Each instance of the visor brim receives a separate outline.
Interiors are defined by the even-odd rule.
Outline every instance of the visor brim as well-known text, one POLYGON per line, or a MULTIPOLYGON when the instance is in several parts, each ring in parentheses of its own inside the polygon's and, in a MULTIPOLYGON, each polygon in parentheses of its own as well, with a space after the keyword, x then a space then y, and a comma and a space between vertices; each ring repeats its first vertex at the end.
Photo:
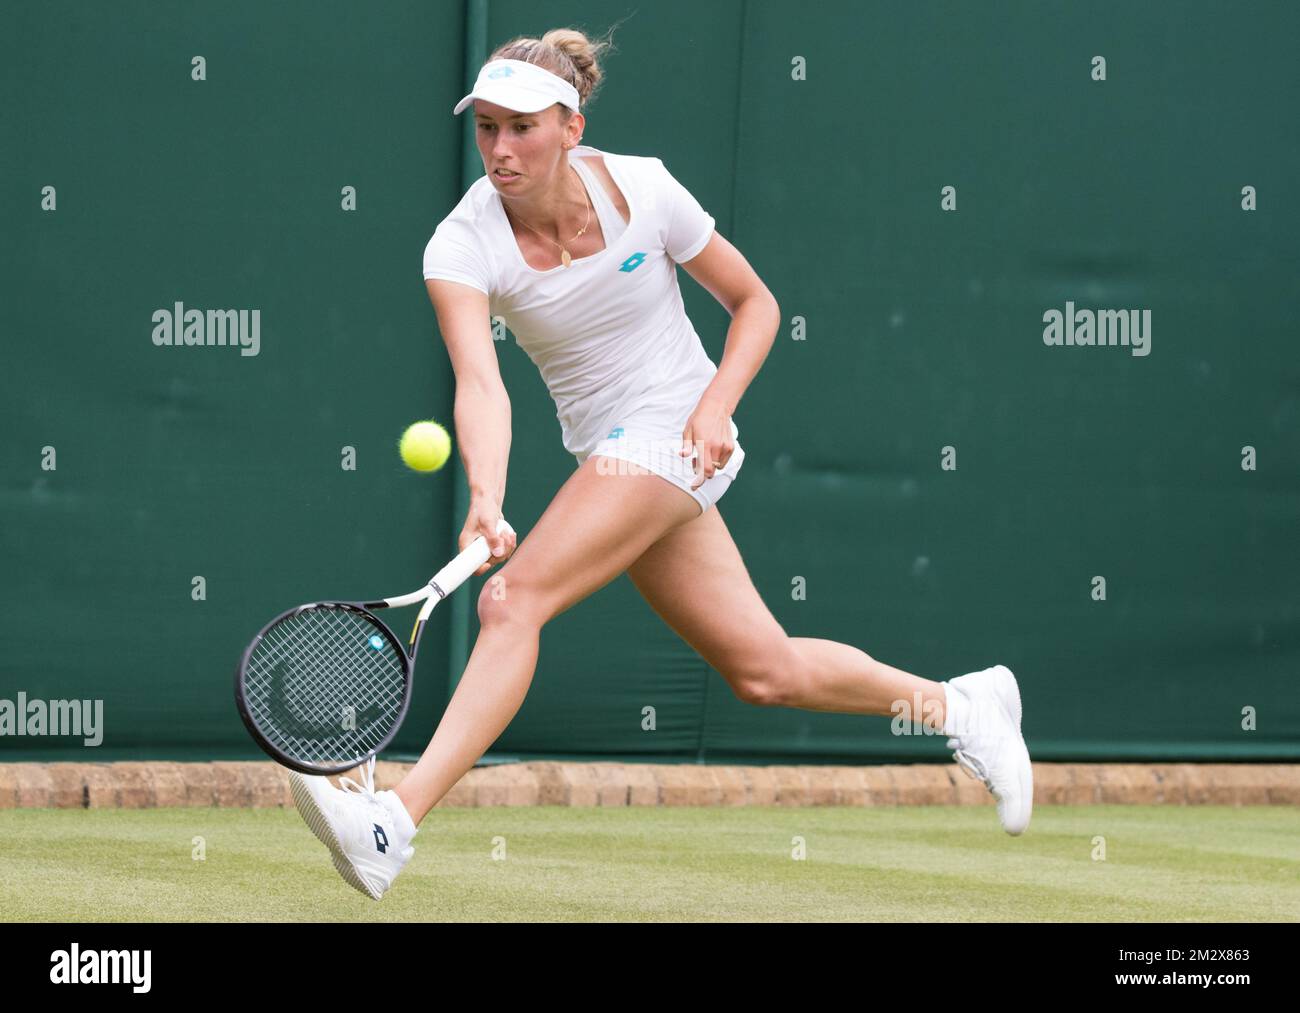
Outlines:
POLYGON ((453 109, 453 114, 458 115, 478 99, 521 113, 534 113, 539 112, 560 101, 551 97, 534 95, 509 86, 498 88, 488 86, 474 91, 462 98, 453 109))

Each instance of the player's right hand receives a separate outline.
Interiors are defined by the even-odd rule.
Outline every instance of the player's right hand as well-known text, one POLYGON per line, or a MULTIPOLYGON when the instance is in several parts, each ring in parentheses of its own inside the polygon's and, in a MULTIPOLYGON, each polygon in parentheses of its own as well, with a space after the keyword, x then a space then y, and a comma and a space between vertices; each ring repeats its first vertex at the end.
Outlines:
POLYGON ((482 575, 494 566, 507 560, 516 548, 516 535, 511 531, 497 532, 503 514, 499 504, 489 497, 472 498, 465 523, 459 538, 458 547, 461 552, 480 535, 484 537, 492 553, 488 561, 474 571, 474 576, 482 575))

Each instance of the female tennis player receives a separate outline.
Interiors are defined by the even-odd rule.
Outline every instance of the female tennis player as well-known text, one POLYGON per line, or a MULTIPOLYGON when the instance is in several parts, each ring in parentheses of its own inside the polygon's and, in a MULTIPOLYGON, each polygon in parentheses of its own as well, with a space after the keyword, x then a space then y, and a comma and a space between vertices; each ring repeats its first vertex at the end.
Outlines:
POLYGON ((410 857, 417 825, 496 740, 520 707, 534 675, 542 625, 625 572, 653 609, 725 679, 739 698, 754 704, 875 715, 890 715, 896 702, 920 699, 927 724, 945 735, 960 767, 990 788, 1003 829, 1020 835, 1031 819, 1032 767, 1020 729, 1020 698, 1015 676, 1000 665, 940 683, 908 674, 843 643, 786 635, 757 592, 717 507, 745 460, 733 414, 774 341, 782 317, 777 302, 740 252, 715 230, 713 219, 657 158, 617 154, 582 145, 584 107, 602 76, 596 56, 607 44, 565 28, 502 45, 480 71, 474 89, 454 106, 455 115, 471 107, 485 173, 437 228, 424 253, 424 278, 457 379, 453 417, 472 496, 459 547, 483 534, 495 556, 479 573, 508 560, 477 599, 481 630, 457 688, 421 760, 392 791, 374 792, 372 760, 362 785, 306 776, 299 808, 348 882, 378 900, 410 857), (579 463, 521 545, 499 534, 511 436, 511 406, 499 372, 489 323, 500 314, 540 372, 556 405, 565 447, 579 463), (684 309, 675 271, 679 263, 732 316, 720 367, 710 361, 684 309))

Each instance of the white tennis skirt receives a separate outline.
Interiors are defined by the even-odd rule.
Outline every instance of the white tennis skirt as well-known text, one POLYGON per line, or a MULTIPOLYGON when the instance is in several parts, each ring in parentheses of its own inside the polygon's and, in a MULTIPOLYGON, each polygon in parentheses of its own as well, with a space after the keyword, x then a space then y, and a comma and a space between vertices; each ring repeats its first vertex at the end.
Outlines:
POLYGON ((679 453, 682 443, 680 426, 675 433, 663 431, 662 427, 639 424, 635 420, 619 425, 592 450, 588 456, 601 456, 596 466, 604 474, 634 473, 619 462, 630 462, 656 474, 687 492, 700 504, 701 514, 718 501, 735 479, 744 461, 745 453, 738 440, 738 429, 733 418, 731 422, 734 450, 725 467, 717 470, 697 488, 691 488, 697 478, 693 456, 683 456, 679 453))

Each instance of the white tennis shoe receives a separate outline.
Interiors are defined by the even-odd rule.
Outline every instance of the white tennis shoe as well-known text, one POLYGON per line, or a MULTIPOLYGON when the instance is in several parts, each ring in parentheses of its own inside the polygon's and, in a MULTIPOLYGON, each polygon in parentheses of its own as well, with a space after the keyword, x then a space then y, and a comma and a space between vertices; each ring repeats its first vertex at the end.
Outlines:
POLYGON ((997 812, 1003 829, 1010 835, 1021 835, 1029 824, 1033 805, 1033 785, 1031 761, 1021 730, 1021 699, 1014 674, 1004 665, 957 677, 944 683, 949 704, 943 731, 951 736, 947 741, 947 748, 954 750, 954 759, 969 776, 984 783, 997 801, 997 812))
POLYGON ((291 788, 296 807, 316 837, 330 849, 335 868, 347 883, 373 899, 379 900, 414 853, 410 842, 418 830, 402 802, 392 790, 375 793, 373 775, 375 761, 373 757, 363 767, 363 785, 345 776, 339 781, 349 789, 335 788, 326 777, 290 772, 291 788))

